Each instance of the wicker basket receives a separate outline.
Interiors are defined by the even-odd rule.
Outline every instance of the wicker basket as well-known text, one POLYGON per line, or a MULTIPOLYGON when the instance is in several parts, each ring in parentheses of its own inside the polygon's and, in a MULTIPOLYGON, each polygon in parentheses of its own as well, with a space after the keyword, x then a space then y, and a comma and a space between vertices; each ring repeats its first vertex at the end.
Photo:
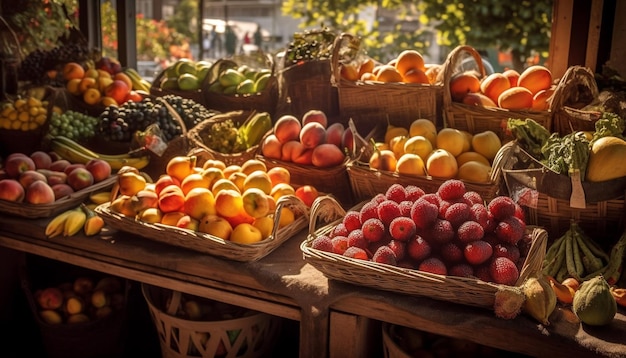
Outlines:
MULTIPOLYGON (((318 236, 330 233, 342 220, 346 213, 333 198, 326 196, 316 200, 311 209, 308 238, 302 242, 301 247, 305 260, 322 272, 329 278, 348 283, 401 293, 420 296, 472 306, 492 309, 494 305, 495 295, 499 290, 504 290, 511 287, 504 285, 483 281, 473 278, 442 275, 347 257, 342 255, 312 248, 311 243, 318 236), (318 220, 329 222, 334 217, 340 218, 316 230, 318 220)), ((519 278, 516 283, 518 287, 528 278, 540 272, 547 244, 547 232, 541 228, 528 226, 527 229, 532 236, 532 243, 521 270, 519 278)), ((367 202, 363 202, 351 209, 357 210, 367 202)))
POLYGON ((598 238, 619 236, 624 227, 625 211, 624 201, 626 189, 626 177, 603 182, 582 182, 582 190, 584 194, 584 208, 572 201, 572 181, 568 175, 562 175, 552 171, 536 160, 529 154, 516 142, 512 141, 503 147, 512 154, 506 155, 507 159, 502 165, 502 173, 509 195, 526 209, 526 219, 529 224, 544 227, 552 239, 562 236, 570 227, 570 220, 576 220, 583 229, 591 235, 598 238))
POLYGON ((225 240, 209 234, 161 224, 146 223, 131 217, 128 217, 110 210, 110 203, 102 204, 95 208, 96 213, 104 219, 106 225, 114 229, 132 233, 148 239, 236 261, 245 262, 252 262, 263 258, 289 239, 305 228, 308 223, 308 209, 302 201, 294 196, 282 196, 278 201, 274 216, 274 225, 271 236, 257 243, 247 244, 241 244, 225 240), (294 222, 279 229, 280 214, 283 207, 289 207, 296 215, 294 222))
POLYGON ((51 217, 60 213, 66 210, 74 208, 80 205, 91 193, 100 191, 113 185, 117 179, 117 175, 112 175, 107 179, 75 192, 69 195, 59 199, 52 203, 48 204, 40 204, 18 203, 0 200, 0 213, 8 215, 14 215, 30 219, 51 217))
POLYGON ((227 59, 220 59, 213 64, 207 76, 203 85, 202 93, 204 97, 204 102, 208 108, 223 112, 237 111, 241 110, 248 111, 268 112, 272 116, 275 114, 278 97, 278 86, 276 77, 274 60, 271 55, 260 53, 250 55, 242 55, 227 59), (244 65, 254 68, 267 68, 271 70, 271 76, 264 89, 260 92, 248 95, 216 93, 208 90, 211 85, 218 80, 219 73, 228 68, 236 68, 242 65, 244 65))
POLYGON ((177 291, 173 291, 150 285, 142 284, 142 293, 148 305, 153 322, 156 327, 161 347, 162 357, 180 358, 185 357, 259 357, 266 356, 272 351, 282 324, 279 318, 264 313, 253 311, 223 303, 216 302, 190 295, 184 295, 177 291), (176 315, 183 299, 190 299, 201 303, 211 310, 213 320, 190 320, 182 318, 176 315))
POLYGON ((480 74, 484 77, 486 74, 481 57, 475 49, 469 46, 463 45, 456 48, 449 54, 444 64, 441 72, 443 75, 443 114, 446 126, 449 127, 467 131, 474 134, 489 130, 498 134, 502 141, 505 142, 513 139, 511 135, 506 131, 508 118, 530 118, 542 125, 550 131, 552 131, 552 114, 549 110, 545 111, 517 110, 511 110, 495 107, 472 106, 453 101, 451 95, 449 84, 452 77, 458 71, 457 67, 467 55, 472 56, 478 65, 480 74))
POLYGON ((589 68, 578 66, 571 66, 564 74, 556 88, 551 101, 550 105, 553 116, 553 131, 563 135, 578 131, 595 131, 595 122, 601 117, 601 112, 584 110, 574 107, 587 105, 593 100, 598 98, 599 93, 594 74, 589 68), (583 101, 588 103, 581 103, 583 101))
POLYGON ((168 95, 174 95, 194 100, 196 102, 203 105, 208 108, 208 107, 201 89, 192 90, 170 89, 164 89, 160 87, 160 83, 165 75, 166 70, 162 70, 153 80, 150 88, 150 95, 157 97, 162 97, 168 95))
POLYGON ((332 71, 331 82, 338 91, 339 112, 342 117, 354 119, 358 128, 360 126, 361 116, 365 113, 369 114, 367 120, 389 121, 392 125, 408 128, 413 121, 419 118, 429 119, 437 125, 440 123, 443 86, 439 84, 395 83, 387 83, 376 81, 351 81, 341 77, 341 59, 345 57, 340 52, 346 48, 346 44, 355 41, 352 35, 344 33, 336 38, 331 59, 331 67, 332 71))
POLYGON ((187 133, 190 148, 199 148, 210 154, 213 159, 217 159, 222 161, 227 165, 240 165, 250 159, 254 158, 259 149, 259 145, 253 146, 242 152, 236 153, 222 153, 210 148, 205 144, 204 139, 211 133, 211 129, 214 124, 225 121, 229 119, 233 121, 237 128, 248 119, 253 116, 257 112, 246 110, 241 110, 237 111, 232 111, 225 113, 218 114, 198 124, 187 133))

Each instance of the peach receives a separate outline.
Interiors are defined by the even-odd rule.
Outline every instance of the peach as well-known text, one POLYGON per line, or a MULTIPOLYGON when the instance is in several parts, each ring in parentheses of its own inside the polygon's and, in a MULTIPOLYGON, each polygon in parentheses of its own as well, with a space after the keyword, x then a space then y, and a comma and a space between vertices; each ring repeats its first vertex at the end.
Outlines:
POLYGON ((159 223, 161 222, 163 217, 163 213, 157 208, 148 208, 144 210, 138 215, 139 220, 140 220, 147 223, 159 223))
POLYGON ((328 120, 326 115, 323 111, 316 109, 311 109, 304 113, 302 117, 302 127, 306 126, 308 123, 315 122, 320 123, 325 130, 328 126, 328 120))
POLYGON ((251 224, 254 222, 255 218, 250 215, 243 210, 242 211, 234 216, 229 217, 225 217, 225 218, 233 228, 242 223, 246 223, 251 224))
POLYGON ((351 129, 349 127, 344 130, 342 137, 341 144, 340 148, 346 148, 350 153, 354 152, 355 146, 354 135, 351 129))
POLYGON ((219 192, 227 189, 236 191, 241 193, 242 192, 236 184, 230 180, 226 178, 221 178, 223 179, 218 179, 213 185, 211 189, 212 192, 214 196, 219 192))
POLYGON ((247 175, 248 175, 253 172, 259 170, 263 171, 267 171, 267 167, 263 161, 256 159, 250 159, 246 161, 241 165, 241 172, 247 175))
POLYGON ((67 183, 76 191, 86 188, 94 184, 94 178, 90 171, 83 167, 78 167, 71 171, 67 176, 67 183))
POLYGON ((468 93, 462 98, 461 102, 467 105, 474 106, 493 107, 497 107, 497 104, 490 97, 478 92, 473 93, 468 93))
POLYGON ((181 211, 184 205, 185 197, 183 193, 181 188, 175 185, 171 185, 166 187, 161 191, 159 195, 158 206, 163 213, 167 213, 177 211, 181 211))
POLYGON ((92 88, 87 88, 82 94, 82 98, 85 103, 92 105, 96 105, 101 102, 102 95, 99 89, 91 87, 92 88))
POLYGON ((52 189, 54 193, 55 201, 67 196, 68 196, 75 192, 73 188, 67 184, 61 183, 57 184, 55 184, 51 186, 52 189))
POLYGON ((372 155, 369 160, 369 168, 374 169, 385 171, 395 171, 397 164, 397 160, 392 150, 386 149, 381 150, 376 150, 372 155))
POLYGON ((198 231, 220 238, 224 240, 229 240, 233 229, 230 223, 224 218, 217 215, 207 215, 201 219, 198 227, 198 231))
POLYGON ((320 123, 314 122, 310 122, 303 126, 300 132, 299 137, 301 143, 303 144, 304 148, 310 149, 314 148, 319 145, 325 143, 326 134, 326 130, 320 123))
POLYGON ((271 134, 266 136, 263 141, 261 145, 261 149, 262 155, 268 158, 273 159, 281 159, 282 155, 282 144, 276 136, 275 134, 271 134))
POLYGON ((131 200, 132 202, 133 210, 136 212, 141 212, 149 208, 158 208, 158 202, 159 198, 157 194, 153 191, 147 190, 143 189, 145 190, 141 190, 134 195, 131 200))
POLYGON ((426 72, 419 69, 410 69, 402 76, 403 80, 403 82, 410 83, 425 84, 429 84, 430 80, 426 72))
POLYGON ((274 225, 274 221, 272 217, 268 215, 260 218, 255 219, 255 220, 252 225, 258 229, 259 229, 262 235, 262 239, 265 239, 269 237, 272 233, 274 225))
POLYGON ((132 81, 129 76, 122 72, 119 72, 113 75, 113 80, 120 80, 126 83, 129 88, 132 88, 132 81))
POLYGON ((106 87, 104 94, 105 96, 113 98, 118 104, 123 104, 127 96, 131 89, 124 81, 120 80, 113 80, 113 82, 106 87))
POLYGON ((295 192, 296 197, 297 197, 303 201, 306 206, 311 207, 315 199, 319 196, 319 192, 318 191, 314 186, 310 185, 305 185, 298 187, 295 192))
POLYGON ((223 170, 226 168, 226 164, 221 160, 215 159, 207 159, 203 164, 203 169, 207 169, 210 167, 214 167, 223 170))
POLYGON ((247 175, 241 172, 233 172, 227 179, 233 183, 238 188, 240 192, 244 192, 244 184, 245 180, 247 177, 247 175))
POLYGON ((84 67, 80 64, 75 62, 68 62, 63 66, 62 71, 62 75, 64 79, 64 80, 68 81, 74 79, 81 79, 85 76, 85 71, 84 67))
POLYGON ((55 287, 47 287, 42 290, 37 296, 37 302, 40 308, 45 310, 49 309, 54 310, 61 308, 64 301, 63 293, 59 288, 55 287))
POLYGON ((237 172, 241 172, 241 166, 236 164, 232 164, 228 166, 223 170, 224 178, 226 178, 230 177, 233 173, 237 172))
POLYGON ((28 186, 25 191, 25 202, 32 204, 52 204, 55 200, 55 196, 54 192, 50 186, 46 182, 40 181, 35 181, 28 186))
POLYGON ((548 110, 550 105, 549 101, 551 96, 553 95, 554 91, 553 89, 548 89, 546 90, 541 90, 536 93, 533 97, 533 101, 531 109, 539 111, 543 111, 548 110))
POLYGON ((67 174, 61 171, 54 171, 47 169, 38 169, 37 171, 41 173, 45 176, 47 181, 50 186, 61 183, 66 183, 67 179, 67 174))
POLYGON ((161 224, 172 226, 176 226, 176 225, 180 219, 186 215, 184 212, 180 211, 175 211, 171 212, 163 213, 161 219, 161 224))
POLYGON ((494 103, 497 102, 499 95, 506 89, 510 88, 510 84, 509 79, 502 74, 503 73, 496 73, 498 72, 490 74, 481 81, 480 90, 483 94, 490 98, 494 103))
POLYGON ((79 84, 79 89, 80 93, 85 93, 89 88, 93 88, 97 90, 99 94, 100 93, 98 89, 97 88, 98 85, 96 79, 92 77, 84 77, 79 84))
POLYGON ((243 201, 242 194, 236 190, 228 189, 220 190, 215 196, 215 202, 217 214, 224 217, 232 217, 237 215, 244 211, 243 206, 243 201))
POLYGON ((280 183, 271 188, 269 195, 275 199, 275 201, 278 201, 281 197, 291 195, 295 195, 295 190, 293 186, 289 184, 285 183, 280 183))
POLYGON ((249 174, 244 181, 244 191, 250 188, 257 188, 261 190, 266 194, 269 194, 272 189, 272 183, 269 175, 265 172, 261 170, 257 170, 249 174))
POLYGON ((92 174, 94 178, 94 182, 97 183, 106 179, 111 176, 112 169, 110 164, 106 161, 98 158, 94 158, 85 163, 85 168, 92 174))
POLYGON ((324 167, 330 167, 340 165, 345 160, 345 155, 343 151, 336 146, 332 144, 321 144, 313 149, 312 154, 312 164, 317 167, 323 168, 324 167))
POLYGON ((513 69, 508 69, 501 73, 509 80, 510 86, 510 87, 514 87, 518 85, 518 80, 520 75, 519 72, 513 69))
POLYGON ((43 151, 36 151, 32 153, 31 153, 30 157, 33 161, 35 164, 36 169, 49 169, 49 168, 52 163, 52 159, 51 157, 47 152, 43 151))
POLYGON ((290 174, 289 170, 284 167, 278 166, 269 169, 267 172, 272 184, 272 186, 274 186, 279 183, 285 183, 290 184, 291 180, 290 174))
POLYGON ((195 219, 188 215, 184 215, 176 222, 175 226, 179 228, 188 229, 188 230, 197 231, 197 230, 199 226, 199 220, 195 219))
POLYGON ((302 126, 299 120, 295 116, 291 115, 283 115, 276 121, 273 128, 274 134, 280 143, 285 143, 291 140, 295 140, 299 139, 299 136, 302 126))
POLYGON ((166 173, 172 177, 178 179, 182 183, 183 179, 188 175, 194 172, 194 168, 196 165, 197 156, 175 156, 169 160, 166 166, 166 173))
POLYGON ((27 188, 33 182, 38 180, 43 181, 47 183, 47 177, 43 174, 40 172, 33 170, 28 170, 22 173, 21 173, 18 179, 19 183, 25 188, 27 188))
POLYGON ((342 141, 343 136, 345 128, 343 124, 337 122, 332 124, 326 128, 326 133, 325 142, 327 143, 334 144, 340 148, 343 148, 342 141))
POLYGON ((131 89, 128 93, 124 101, 125 102, 131 101, 136 102, 140 102, 143 100, 144 96, 139 92, 131 89))
POLYGON ((169 175, 165 174, 164 174, 159 177, 155 183, 154 191, 158 194, 162 191, 162 189, 170 185, 173 185, 180 186, 180 181, 177 179, 169 175))
POLYGON ((246 213, 251 216, 255 218, 259 218, 265 216, 269 213, 269 203, 265 192, 258 188, 248 188, 242 193, 243 207, 246 213))
POLYGON ((110 209, 114 212, 119 213, 125 216, 131 217, 135 217, 138 213, 134 209, 133 201, 132 200, 132 196, 125 195, 121 195, 115 199, 111 202, 110 209))
POLYGON ((25 189, 18 181, 14 179, 7 178, 0 180, 0 199, 18 203, 23 201, 25 197, 25 189))
POLYGON ((49 168, 50 170, 60 172, 64 172, 66 167, 70 165, 71 163, 67 160, 63 159, 59 159, 52 162, 49 168))
POLYGON ((305 149, 305 150, 299 153, 295 153, 295 157, 292 158, 292 162, 296 164, 305 165, 312 165, 313 163, 313 153, 314 149, 305 149))
POLYGON ((263 238, 261 231, 250 223, 242 223, 234 227, 233 231, 230 237, 230 241, 242 244, 249 244, 261 241, 263 238))
POLYGON ((4 169, 7 175, 11 178, 17 179, 24 172, 31 170, 36 170, 36 166, 34 161, 29 157, 23 154, 19 155, 11 155, 7 157, 4 163, 4 169))
POLYGON ((299 156, 306 149, 300 141, 296 140, 291 140, 284 143, 281 148, 281 160, 291 162, 294 156, 299 156))
POLYGON ((526 88, 534 95, 539 91, 550 88, 552 84, 552 75, 549 69, 541 65, 534 65, 525 69, 520 75, 518 79, 518 86, 526 88))
POLYGON ((82 95, 79 87, 81 82, 82 78, 75 78, 68 80, 66 83, 66 88, 69 93, 76 96, 82 95))
POLYGON ((474 71, 466 71, 452 76, 449 84, 450 92, 451 96, 454 101, 460 102, 467 93, 478 92, 480 91, 480 81, 478 77, 474 71))
POLYGON ((184 199, 183 212, 184 212, 191 217, 199 220, 206 215, 215 215, 217 212, 215 206, 215 197, 209 188, 192 188, 186 195, 184 199))
POLYGON ((212 183, 212 179, 208 176, 205 176, 200 173, 192 173, 185 177, 181 183, 180 187, 183 193, 183 194, 187 195, 192 189, 197 188, 205 188, 208 190, 212 183))
POLYGON ((64 168, 64 173, 68 175, 75 169, 78 168, 85 168, 85 165, 81 163, 72 163, 64 168))
POLYGON ((498 106, 502 108, 515 110, 528 109, 532 108, 533 100, 533 95, 531 91, 525 87, 518 86, 510 88, 501 93, 500 97, 498 99, 498 106))

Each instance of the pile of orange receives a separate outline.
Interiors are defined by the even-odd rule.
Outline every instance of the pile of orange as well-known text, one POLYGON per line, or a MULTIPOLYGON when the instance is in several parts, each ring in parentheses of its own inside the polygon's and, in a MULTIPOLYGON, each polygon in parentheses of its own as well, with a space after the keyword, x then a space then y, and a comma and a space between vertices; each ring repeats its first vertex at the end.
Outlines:
POLYGON ((423 56, 417 50, 403 50, 397 57, 385 64, 379 63, 368 57, 352 63, 341 65, 341 74, 342 78, 352 81, 362 80, 363 81, 376 81, 388 83, 397 82, 427 84, 433 84, 442 65, 432 64, 425 64, 423 56))

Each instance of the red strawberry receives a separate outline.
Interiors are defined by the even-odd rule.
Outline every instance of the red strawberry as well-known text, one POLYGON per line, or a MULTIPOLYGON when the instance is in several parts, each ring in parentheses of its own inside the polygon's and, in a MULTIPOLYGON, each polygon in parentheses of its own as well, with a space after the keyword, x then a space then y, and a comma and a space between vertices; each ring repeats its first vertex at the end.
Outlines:
POLYGON ((390 240, 387 246, 392 249, 393 253, 394 252, 395 256, 398 261, 403 260, 406 255, 406 241, 390 240))
POLYGON ((331 239, 333 246, 333 251, 334 253, 342 255, 349 246, 348 241, 348 237, 346 236, 336 236, 331 239))
POLYGON ((421 188, 415 185, 408 185, 405 187, 406 193, 406 199, 414 202, 415 201, 425 194, 424 190, 421 188))
POLYGON ((371 218, 378 218, 377 209, 378 203, 377 203, 373 201, 369 201, 362 206, 360 210, 360 216, 359 218, 362 223, 371 218))
POLYGON ((479 204, 484 205, 484 200, 481 195, 478 192, 474 191, 468 191, 463 195, 463 199, 470 207, 474 204, 479 204))
POLYGON ((399 204, 392 200, 386 200, 378 204, 377 211, 379 219, 384 223, 386 227, 390 224, 392 220, 402 215, 401 214, 399 204))
POLYGON ((460 180, 456 179, 450 179, 443 182, 439 187, 437 191, 437 195, 444 200, 454 200, 460 198, 465 194, 466 190, 464 182, 460 180))
POLYGON ((415 223, 411 218, 407 217, 400 216, 393 219, 389 225, 389 232, 393 239, 404 241, 415 235, 416 231, 416 227, 415 223))
POLYGON ((467 262, 473 265, 479 265, 489 260, 493 252, 493 249, 491 245, 485 241, 481 240, 477 240, 479 241, 474 241, 467 244, 464 249, 464 256, 467 262))
POLYGON ((470 206, 470 212, 469 219, 474 221, 480 224, 484 231, 489 225, 489 213, 487 209, 483 204, 478 203, 470 206))
POLYGON ((385 227, 381 220, 377 218, 369 218, 363 223, 362 228, 363 235, 367 241, 372 242, 376 242, 381 240, 385 235, 385 227))
POLYGON ((375 195, 371 200, 377 204, 379 204, 384 201, 388 199, 386 197, 384 193, 379 193, 375 195))
POLYGON ((425 240, 420 236, 416 235, 408 240, 406 247, 407 255, 414 260, 419 261, 424 259, 430 256, 431 252, 431 245, 425 240))
POLYGON ((446 275, 447 273, 447 269, 444 263, 440 259, 433 257, 429 257, 421 262, 418 267, 418 270, 435 274, 446 275))
POLYGON ((362 230, 361 229, 357 229, 352 231, 351 231, 348 236, 348 243, 349 247, 357 247, 362 249, 366 249, 368 245, 368 241, 365 238, 362 230))
POLYGON ((484 235, 484 230, 482 226, 478 223, 470 220, 465 222, 458 227, 457 232, 457 236, 460 241, 464 243, 468 243, 474 241, 482 239, 484 235))
POLYGON ((436 219, 434 223, 428 230, 428 234, 427 238, 434 243, 439 244, 443 244, 450 241, 454 238, 455 232, 450 222, 444 219, 436 219))
POLYGON ((350 232, 357 229, 361 229, 362 223, 360 219, 360 212, 353 210, 349 210, 346 214, 343 219, 343 222, 348 232, 350 232))
POLYGON ((516 245, 519 240, 523 237, 525 228, 520 220, 512 216, 499 222, 498 222, 494 230, 494 232, 500 241, 511 244, 516 245))
POLYGON ((385 196, 388 200, 392 200, 396 202, 397 203, 399 203, 405 200, 407 195, 405 188, 401 184, 395 183, 394 182, 387 190, 385 194, 385 196))
POLYGON ((471 265, 464 263, 459 263, 449 267, 448 273, 449 275, 461 277, 470 277, 474 276, 474 269, 471 265))
POLYGON ((332 238, 336 236, 347 236, 349 232, 348 231, 343 223, 340 222, 334 227, 329 236, 332 238))
POLYGON ((520 251, 518 247, 514 245, 506 243, 498 243, 493 246, 493 258, 500 257, 507 257, 512 261, 517 263, 521 256, 520 251))
POLYGON ((343 256, 344 256, 357 259, 365 260, 369 260, 369 258, 367 252, 363 249, 358 247, 352 246, 353 247, 348 247, 343 254, 343 256))
POLYGON ((458 203, 454 203, 449 206, 446 211, 443 218, 447 220, 451 223, 454 228, 458 228, 462 224, 467 221, 470 217, 470 207, 462 201, 458 203))
POLYGON ((516 203, 516 208, 514 216, 518 218, 524 222, 526 222, 526 215, 524 209, 521 205, 517 204, 516 203))
POLYGON ((506 196, 497 196, 490 201, 487 207, 489 212, 493 214, 494 218, 498 220, 502 220, 506 218, 515 214, 516 208, 516 203, 510 197, 506 196))
POLYGON ((432 225, 437 218, 438 212, 438 207, 422 197, 415 202, 412 207, 410 215, 415 224, 417 229, 425 229, 432 225))
POLYGON ((505 257, 498 257, 493 260, 489 266, 490 270, 490 274, 492 277, 494 282, 499 284, 510 285, 510 286, 514 285, 519 277, 519 272, 517 267, 515 263, 509 259, 505 257))
POLYGON ((311 242, 311 248, 327 252, 333 252, 333 245, 332 240, 329 236, 325 235, 321 235, 317 237, 311 242))
POLYGON ((400 211, 402 216, 409 217, 410 217, 410 213, 414 202, 409 200, 405 200, 399 203, 399 205, 400 211))
POLYGON ((397 263, 397 260, 394 253, 390 247, 386 246, 380 246, 374 254, 372 258, 372 261, 379 263, 389 264, 390 265, 394 265, 394 267, 397 263))
POLYGON ((493 279, 490 273, 490 266, 488 261, 487 263, 476 266, 474 266, 474 275, 479 279, 485 282, 493 282, 493 279))
POLYGON ((452 264, 457 263, 464 259, 463 249, 455 241, 451 241, 441 246, 439 251, 443 261, 448 265, 452 264))
POLYGON ((421 199, 427 200, 429 202, 439 207, 441 199, 439 197, 436 193, 427 193, 422 196, 421 199))

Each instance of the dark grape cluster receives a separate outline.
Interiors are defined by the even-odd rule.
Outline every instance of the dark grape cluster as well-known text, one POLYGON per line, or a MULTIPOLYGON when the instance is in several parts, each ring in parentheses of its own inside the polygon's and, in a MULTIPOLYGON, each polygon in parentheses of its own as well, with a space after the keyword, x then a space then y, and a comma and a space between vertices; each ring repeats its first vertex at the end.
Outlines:
POLYGON ((329 59, 332 52, 332 48, 336 35, 336 34, 327 28, 323 28, 320 30, 308 30, 302 33, 295 33, 294 38, 290 43, 286 51, 284 61, 284 66, 285 68, 300 62, 329 59))
POLYGON ((146 97, 140 102, 129 101, 118 107, 112 106, 107 107, 99 116, 99 120, 98 133, 106 140, 116 142, 130 142, 137 131, 145 131, 151 124, 157 124, 162 134, 165 141, 169 141, 182 134, 182 128, 163 103, 150 97, 146 97))
POLYGON ((185 125, 187 130, 189 130, 201 122, 219 113, 208 109, 201 104, 191 99, 172 94, 168 94, 160 98, 167 101, 181 118, 185 125))
POLYGON ((90 50, 85 46, 79 43, 67 43, 53 48, 49 50, 38 49, 31 52, 21 61, 18 71, 18 78, 22 81, 29 81, 35 83, 48 83, 51 79, 47 76, 46 72, 57 68, 59 64, 71 62, 82 62, 88 60, 90 56, 90 50))
POLYGON ((62 113, 57 112, 53 112, 50 119, 48 132, 53 136, 61 135, 79 141, 91 139, 95 134, 98 122, 98 118, 79 112, 69 110, 62 113))

